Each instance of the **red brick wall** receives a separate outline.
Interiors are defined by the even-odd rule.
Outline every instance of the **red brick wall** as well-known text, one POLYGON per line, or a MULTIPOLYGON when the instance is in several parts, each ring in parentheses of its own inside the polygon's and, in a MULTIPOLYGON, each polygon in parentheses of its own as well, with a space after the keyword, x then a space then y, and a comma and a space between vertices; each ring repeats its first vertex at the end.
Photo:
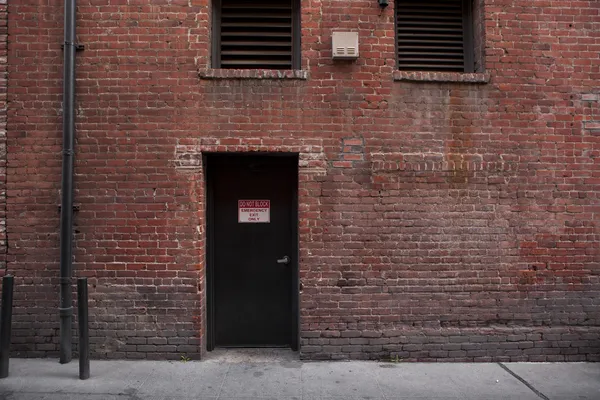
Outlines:
MULTIPOLYGON (((165 1, 152 0, 99 2, 78 1, 78 41, 87 47, 77 55, 77 106, 75 275, 90 277, 91 333, 95 357, 176 358, 183 354, 198 356, 205 350, 205 253, 204 182, 201 159, 203 151, 292 151, 300 153, 301 355, 308 358, 400 358, 415 360, 596 360, 600 358, 600 200, 600 35, 600 5, 595 1, 488 0, 477 2, 477 46, 485 73, 472 75, 395 73, 393 5, 381 11, 375 1, 356 0, 341 7, 339 2, 313 0, 302 3, 302 72, 284 74, 210 71, 210 5, 207 0, 165 1), (356 62, 331 60, 330 37, 333 29, 358 30, 361 56, 356 62)), ((58 235, 61 146, 62 2, 23 0, 9 4, 8 231, 8 270, 17 276, 14 351, 25 356, 56 354, 58 338, 58 235)))
MULTIPOLYGON (((7 41, 8 36, 7 21, 7 9, 6 0, 0 0, 0 277, 4 277, 6 270, 6 253, 7 249, 6 240, 6 135, 7 113, 7 88, 8 84, 7 73, 7 54, 8 50, 7 41)), ((3 291, 0 286, 0 293, 3 291)))

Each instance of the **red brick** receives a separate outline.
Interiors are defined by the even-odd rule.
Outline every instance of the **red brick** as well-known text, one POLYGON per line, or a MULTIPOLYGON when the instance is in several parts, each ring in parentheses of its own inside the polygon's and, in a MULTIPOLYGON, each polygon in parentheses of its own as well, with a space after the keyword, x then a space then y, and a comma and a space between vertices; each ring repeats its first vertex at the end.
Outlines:
MULTIPOLYGON (((205 185, 202 167, 202 152, 299 152, 299 222, 301 294, 301 355, 313 359, 363 358, 385 359, 473 361, 597 361, 600 318, 598 303, 600 168, 598 65, 600 18, 595 0, 547 4, 546 0, 476 1, 476 57, 481 63, 480 74, 395 71, 393 4, 381 11, 376 2, 361 2, 344 9, 333 3, 302 4, 302 71, 210 70, 210 4, 205 0, 110 2, 79 0, 77 38, 86 48, 77 54, 77 125, 74 258, 76 276, 90 277, 92 346, 96 357, 143 358, 177 358, 182 351, 194 359, 205 351, 205 185), (332 61, 329 45, 332 29, 358 30, 362 56, 355 62, 332 61)), ((58 284, 61 135, 63 3, 20 0, 0 7, 0 133, 0 191, 0 273, 16 275, 13 355, 54 356, 58 350, 58 284), (8 16, 8 37, 2 27, 8 16)))

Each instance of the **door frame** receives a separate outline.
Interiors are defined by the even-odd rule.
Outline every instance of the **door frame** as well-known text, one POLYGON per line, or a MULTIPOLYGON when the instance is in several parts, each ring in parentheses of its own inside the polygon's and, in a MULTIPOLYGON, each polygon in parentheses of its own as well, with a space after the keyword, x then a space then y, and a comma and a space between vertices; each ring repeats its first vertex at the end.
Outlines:
POLYGON ((296 160, 295 177, 295 183, 293 189, 291 209, 292 245, 293 260, 289 267, 292 268, 291 313, 291 331, 290 346, 293 351, 299 351, 299 330, 300 326, 299 295, 300 291, 299 282, 299 238, 298 234, 299 226, 298 211, 299 207, 298 198, 299 171, 298 167, 299 153, 277 152, 254 152, 250 153, 234 152, 207 152, 202 154, 202 161, 206 193, 205 197, 206 235, 205 254, 206 266, 205 270, 206 286, 205 304, 206 308, 206 351, 212 351, 215 347, 215 334, 214 257, 215 242, 214 237, 214 209, 213 170, 211 159, 230 157, 281 157, 292 158, 296 160))

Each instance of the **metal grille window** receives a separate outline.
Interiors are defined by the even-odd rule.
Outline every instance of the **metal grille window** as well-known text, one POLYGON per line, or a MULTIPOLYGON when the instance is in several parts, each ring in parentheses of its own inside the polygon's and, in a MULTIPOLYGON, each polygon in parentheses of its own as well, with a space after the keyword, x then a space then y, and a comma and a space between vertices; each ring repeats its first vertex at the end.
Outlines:
POLYGON ((396 0, 396 33, 398 69, 409 71, 473 72, 474 68, 472 16, 472 0, 396 0))
POLYGON ((300 31, 299 0, 216 0, 214 11, 215 19, 214 30, 215 42, 213 56, 214 68, 263 69, 300 69, 300 31))

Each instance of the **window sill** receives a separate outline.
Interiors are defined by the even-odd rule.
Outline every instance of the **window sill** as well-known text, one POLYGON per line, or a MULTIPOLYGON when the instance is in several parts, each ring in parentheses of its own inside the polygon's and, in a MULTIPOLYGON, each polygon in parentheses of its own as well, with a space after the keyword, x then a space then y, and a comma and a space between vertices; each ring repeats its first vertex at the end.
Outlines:
POLYGON ((267 79, 281 79, 304 80, 308 79, 308 70, 281 70, 259 69, 217 69, 209 68, 207 69, 199 69, 198 74, 201 79, 256 79, 260 80, 267 79))
POLYGON ((394 81, 425 82, 450 82, 467 83, 484 84, 490 81, 490 73, 469 73, 447 72, 437 72, 405 71, 394 71, 393 76, 394 81))

